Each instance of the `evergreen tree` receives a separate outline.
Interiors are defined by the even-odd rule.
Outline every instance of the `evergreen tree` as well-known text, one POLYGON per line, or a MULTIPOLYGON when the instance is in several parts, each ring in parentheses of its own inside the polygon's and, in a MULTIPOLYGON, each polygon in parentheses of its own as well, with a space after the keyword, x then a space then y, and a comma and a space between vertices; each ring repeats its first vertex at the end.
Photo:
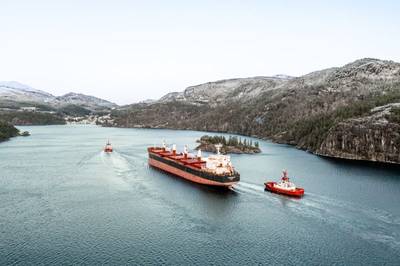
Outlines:
POLYGON ((239 144, 238 139, 235 135, 232 139, 232 146, 237 146, 239 144))

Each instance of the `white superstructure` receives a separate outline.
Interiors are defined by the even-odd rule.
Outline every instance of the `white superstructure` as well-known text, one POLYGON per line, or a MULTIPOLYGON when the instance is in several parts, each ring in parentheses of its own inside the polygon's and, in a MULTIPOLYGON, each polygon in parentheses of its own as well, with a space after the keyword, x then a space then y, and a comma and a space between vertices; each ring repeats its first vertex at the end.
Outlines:
POLYGON ((283 172, 283 175, 280 182, 275 184, 274 187, 285 190, 292 191, 296 190, 296 188, 295 184, 289 181, 288 173, 285 169, 283 172))
POLYGON ((206 160, 205 170, 215 173, 219 175, 228 174, 232 174, 234 171, 232 164, 230 160, 230 156, 220 154, 220 151, 221 145, 215 145, 217 149, 217 154, 215 155, 210 155, 210 156, 206 158, 202 158, 205 162, 206 160))
MULTIPOLYGON (((184 151, 180 154, 186 157, 184 158, 195 158, 200 161, 205 162, 205 163, 201 168, 206 171, 219 175, 225 175, 229 174, 230 175, 234 173, 234 169, 230 160, 230 156, 224 155, 220 153, 221 144, 215 145, 217 150, 217 154, 207 157, 203 157, 200 148, 197 152, 197 155, 189 154, 187 145, 184 146, 184 151)), ((170 151, 170 149, 163 140, 162 148, 166 151, 170 151)), ((174 143, 172 146, 172 152, 176 152, 176 146, 174 143)))

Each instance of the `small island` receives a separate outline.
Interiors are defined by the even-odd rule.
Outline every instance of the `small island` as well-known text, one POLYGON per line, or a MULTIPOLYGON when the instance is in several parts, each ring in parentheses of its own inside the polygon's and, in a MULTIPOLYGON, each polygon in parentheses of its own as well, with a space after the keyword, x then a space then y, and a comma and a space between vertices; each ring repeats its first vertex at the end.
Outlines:
POLYGON ((195 142, 200 143, 196 148, 196 150, 200 149, 204 151, 216 153, 217 151, 215 144, 221 144, 220 152, 223 154, 227 154, 231 153, 238 154, 251 154, 260 153, 261 149, 259 148, 259 144, 257 141, 253 143, 253 140, 242 139, 241 137, 233 136, 229 136, 228 139, 224 136, 213 136, 205 135, 195 142))

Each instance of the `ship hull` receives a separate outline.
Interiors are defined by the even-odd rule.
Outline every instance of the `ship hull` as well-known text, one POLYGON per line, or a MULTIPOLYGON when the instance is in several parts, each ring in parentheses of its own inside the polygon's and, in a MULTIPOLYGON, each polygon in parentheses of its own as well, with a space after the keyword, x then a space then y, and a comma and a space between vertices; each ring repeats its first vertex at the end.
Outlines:
POLYGON ((174 175, 192 182, 204 185, 222 187, 231 187, 239 181, 239 176, 233 176, 231 180, 227 177, 220 177, 216 176, 214 177, 205 175, 199 171, 197 172, 192 169, 188 169, 188 168, 173 162, 174 161, 169 161, 164 158, 161 158, 155 155, 149 154, 150 158, 148 160, 149 165, 156 168, 164 171, 174 175))

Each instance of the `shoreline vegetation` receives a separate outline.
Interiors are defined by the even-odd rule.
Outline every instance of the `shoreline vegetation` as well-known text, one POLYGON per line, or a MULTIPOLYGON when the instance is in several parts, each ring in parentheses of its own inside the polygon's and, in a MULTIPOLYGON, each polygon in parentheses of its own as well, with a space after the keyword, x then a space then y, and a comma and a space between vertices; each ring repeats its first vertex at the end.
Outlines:
POLYGON ((204 135, 200 138, 196 142, 200 144, 195 148, 196 150, 200 149, 203 151, 217 153, 216 145, 218 144, 222 145, 219 151, 223 154, 231 154, 229 153, 238 154, 253 154, 262 152, 259 146, 259 142, 257 141, 253 142, 251 139, 249 140, 245 138, 243 139, 240 137, 234 136, 230 136, 227 138, 224 136, 214 136, 204 135))
POLYGON ((50 113, 31 112, 27 111, 17 112, 19 111, 10 111, 6 112, 0 112, 0 120, 10 123, 14 125, 62 125, 66 123, 63 117, 59 115, 50 113))
POLYGON ((19 136, 19 130, 12 125, 6 122, 2 121, 0 121, 0 142, 6 141, 7 140, 13 137, 19 136))
POLYGON ((0 120, 0 142, 2 142, 8 140, 13 137, 21 136, 25 137, 30 136, 30 133, 27 131, 20 132, 20 130, 18 129, 13 125, 7 122, 3 121, 0 120))

